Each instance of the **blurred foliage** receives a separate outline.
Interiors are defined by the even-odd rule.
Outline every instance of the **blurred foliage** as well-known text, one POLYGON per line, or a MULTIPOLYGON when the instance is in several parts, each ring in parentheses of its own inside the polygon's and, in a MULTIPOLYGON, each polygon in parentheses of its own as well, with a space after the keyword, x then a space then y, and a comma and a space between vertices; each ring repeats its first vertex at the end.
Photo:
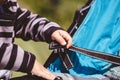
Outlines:
POLYGON ((74 13, 77 8, 79 8, 84 5, 87 0, 20 0, 18 1, 23 3, 21 4, 22 8, 24 3, 26 5, 29 6, 29 9, 38 14, 47 18, 52 21, 54 21, 61 25, 63 28, 67 29, 70 25, 72 21, 74 14, 74 13))

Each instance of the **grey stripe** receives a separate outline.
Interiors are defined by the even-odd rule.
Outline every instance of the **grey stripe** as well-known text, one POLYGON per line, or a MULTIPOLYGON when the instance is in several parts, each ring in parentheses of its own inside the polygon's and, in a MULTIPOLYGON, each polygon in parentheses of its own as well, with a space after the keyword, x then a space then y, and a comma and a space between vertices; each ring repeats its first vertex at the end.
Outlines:
POLYGON ((34 25, 39 22, 37 20, 35 20, 36 17, 35 17, 35 15, 33 16, 33 18, 29 21, 29 23, 26 25, 26 28, 25 28, 25 36, 28 32, 31 33, 31 35, 33 36, 32 34, 33 34, 32 31, 34 25), (35 20, 35 21, 34 20, 35 20), (33 21, 34 21, 34 22, 33 21), (32 22, 33 22, 33 23, 32 22))
POLYGON ((7 47, 5 52, 1 61, 1 65, 2 65, 1 67, 3 70, 4 66, 5 68, 9 60, 11 55, 11 50, 12 52, 11 48, 12 50, 13 45, 9 45, 9 47, 7 47))
POLYGON ((3 41, 0 41, 0 49, 3 43, 3 41))
POLYGON ((29 54, 28 53, 29 57, 27 65, 28 67, 31 57, 31 55, 29 54))
MULTIPOLYGON (((43 25, 45 23, 47 19, 45 18, 41 18, 35 19, 36 17, 34 15, 34 18, 30 20, 31 21, 27 24, 26 28, 26 32, 25 30, 26 33, 29 29, 31 32, 34 27, 34 25, 37 25, 35 24, 40 23, 40 25, 42 21, 43 25)), ((43 27, 43 26, 42 25, 42 27, 43 27)))
POLYGON ((49 28, 54 26, 55 27, 60 27, 60 25, 58 25, 58 24, 54 22, 51 22, 47 24, 44 26, 43 32, 44 32, 49 28))
POLYGON ((39 25, 42 26, 38 28, 38 31, 40 31, 40 34, 43 40, 45 40, 43 28, 44 24, 43 23, 47 22, 45 21, 41 21, 39 25))
POLYGON ((23 61, 24 51, 19 47, 18 46, 18 50, 16 59, 13 67, 12 70, 16 70, 15 71, 19 69, 23 61))
POLYGON ((13 21, 11 20, 0 19, 0 21, 9 22, 13 21))

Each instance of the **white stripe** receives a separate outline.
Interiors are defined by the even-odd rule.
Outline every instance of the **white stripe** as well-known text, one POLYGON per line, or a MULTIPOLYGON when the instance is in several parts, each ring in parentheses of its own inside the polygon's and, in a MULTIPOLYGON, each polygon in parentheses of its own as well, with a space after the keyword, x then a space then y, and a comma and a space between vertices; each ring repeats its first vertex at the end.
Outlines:
POLYGON ((19 69, 23 61, 24 53, 24 51, 19 47, 18 46, 17 56, 13 67, 12 70, 16 70, 15 71, 19 69))
MULTIPOLYGON (((11 76, 10 73, 11 75, 11 71, 7 70, 0 70, 0 78, 2 77, 6 77, 6 80, 9 80, 11 76)), ((4 79, 0 79, 1 80, 2 80, 4 79)))
POLYGON ((15 12, 17 11, 17 6, 13 6, 9 8, 10 11, 15 12))
POLYGON ((0 38, 0 44, 1 42, 6 43, 12 43, 13 39, 12 37, 10 38, 0 38))
POLYGON ((25 8, 22 9, 23 13, 19 15, 19 17, 17 19, 21 18, 27 11, 27 9, 23 9, 25 8))
MULTIPOLYGON (((23 29, 23 27, 17 31, 16 34, 17 35, 21 34, 21 33, 23 29)), ((24 35, 24 34, 23 33, 23 35, 24 35)))
POLYGON ((7 0, 9 1, 16 2, 18 0, 7 0))
POLYGON ((13 32, 13 26, 8 26, 10 27, 4 26, 0 26, 0 32, 13 32))
POLYGON ((15 12, 17 11, 18 7, 16 7, 19 5, 17 5, 17 1, 15 0, 8 0, 8 2, 9 4, 9 1, 14 2, 16 2, 16 4, 17 6, 13 6, 10 6, 9 9, 10 11, 15 12))

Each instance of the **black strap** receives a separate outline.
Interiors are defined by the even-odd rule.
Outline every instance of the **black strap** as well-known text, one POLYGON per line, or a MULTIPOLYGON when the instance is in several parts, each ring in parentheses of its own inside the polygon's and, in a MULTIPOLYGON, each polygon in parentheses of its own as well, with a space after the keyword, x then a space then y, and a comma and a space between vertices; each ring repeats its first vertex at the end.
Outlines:
POLYGON ((65 69, 68 70, 73 67, 73 65, 68 55, 66 50, 67 50, 64 46, 60 46, 59 44, 55 42, 51 42, 49 46, 49 49, 52 49, 53 51, 51 55, 49 57, 44 65, 46 67, 47 67, 54 61, 55 61, 56 58, 60 58, 61 62, 62 62, 65 69))
POLYGON ((67 50, 65 47, 66 46, 62 46, 60 45, 56 42, 51 42, 49 46, 49 49, 52 49, 54 54, 58 54, 59 57, 62 62, 64 67, 65 67, 66 70, 68 70, 73 67, 73 65, 68 55, 67 50))
MULTIPOLYGON (((51 49, 55 50, 53 51, 53 55, 59 54, 56 56, 59 56, 66 70, 68 70, 72 67, 74 66, 71 61, 67 53, 68 50, 80 53, 81 54, 82 54, 96 58, 109 62, 116 65, 120 65, 120 57, 118 56, 112 55, 109 53, 100 52, 96 51, 83 48, 75 47, 77 46, 72 46, 67 50, 64 46, 60 46, 60 45, 54 42, 52 42, 50 46, 50 50, 51 49)), ((55 56, 54 60, 56 58, 55 56)))
POLYGON ((65 67, 66 70, 68 70, 73 67, 73 65, 67 53, 64 48, 60 48, 60 49, 58 49, 57 51, 61 51, 57 53, 59 54, 60 59, 62 62, 64 67, 65 67), (64 51, 64 52, 61 52, 64 51), (63 49, 64 49, 64 50, 63 49), (62 51, 61 50, 62 50, 62 51))
POLYGON ((58 54, 54 54, 54 52, 52 52, 50 56, 48 58, 44 64, 44 68, 45 66, 46 68, 58 58, 58 54))
POLYGON ((77 52, 81 54, 87 55, 92 57, 104 60, 108 62, 112 62, 111 63, 116 65, 120 65, 120 56, 111 55, 110 53, 107 53, 95 51, 83 48, 75 47, 77 46, 73 46, 69 48, 69 50, 77 52))

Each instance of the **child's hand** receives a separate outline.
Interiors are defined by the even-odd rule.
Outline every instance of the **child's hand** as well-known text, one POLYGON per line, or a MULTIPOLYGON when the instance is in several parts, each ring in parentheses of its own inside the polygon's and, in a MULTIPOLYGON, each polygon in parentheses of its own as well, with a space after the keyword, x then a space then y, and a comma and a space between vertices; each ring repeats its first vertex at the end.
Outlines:
POLYGON ((54 40, 58 42, 59 43, 64 46, 65 44, 67 49, 68 48, 71 46, 72 46, 72 38, 71 37, 66 31, 62 30, 55 30, 57 31, 53 32, 51 38, 52 36, 52 40, 54 40))

